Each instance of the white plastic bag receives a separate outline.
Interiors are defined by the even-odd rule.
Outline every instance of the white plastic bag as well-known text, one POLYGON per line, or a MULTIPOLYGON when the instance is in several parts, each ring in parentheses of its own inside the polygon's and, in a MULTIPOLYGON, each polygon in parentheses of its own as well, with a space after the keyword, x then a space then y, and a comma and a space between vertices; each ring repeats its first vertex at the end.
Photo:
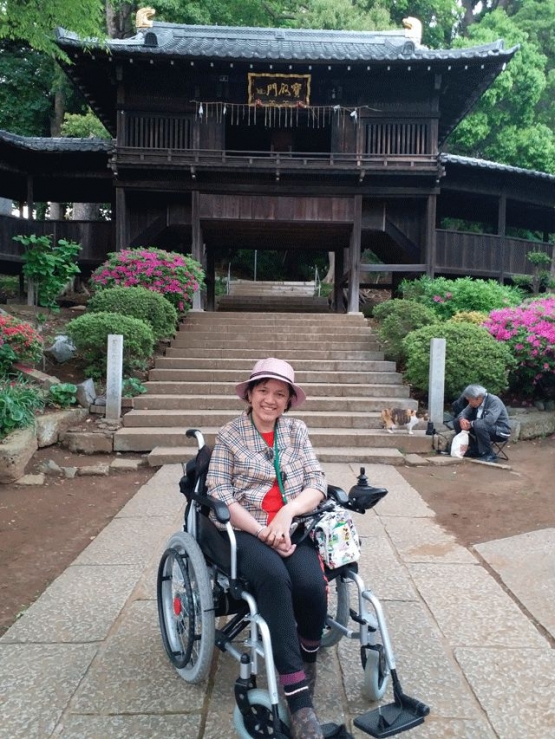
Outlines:
POLYGON ((310 533, 318 547, 321 557, 328 568, 335 569, 347 564, 358 561, 360 554, 360 540, 350 513, 341 507, 335 507, 332 511, 326 512, 310 533))
POLYGON ((467 450, 469 445, 469 434, 467 430, 462 430, 452 438, 450 455, 453 457, 462 458, 467 450))

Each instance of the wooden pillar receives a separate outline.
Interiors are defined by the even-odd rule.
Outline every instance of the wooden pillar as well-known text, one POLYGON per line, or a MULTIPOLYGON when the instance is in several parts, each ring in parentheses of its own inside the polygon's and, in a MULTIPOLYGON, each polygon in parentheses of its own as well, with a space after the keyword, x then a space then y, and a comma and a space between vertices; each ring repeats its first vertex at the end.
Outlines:
POLYGON ((207 247, 206 252, 206 275, 205 279, 206 283, 206 310, 212 312, 216 310, 215 285, 215 268, 214 249, 210 247, 207 247))
POLYGON ((34 186, 33 179, 32 175, 27 175, 27 191, 26 196, 28 212, 28 220, 34 220, 34 186))
POLYGON ((334 268, 335 272, 334 287, 334 309, 336 313, 342 313, 344 309, 343 304, 343 287, 342 280, 344 272, 344 252, 343 248, 335 250, 335 263, 334 268))
POLYGON ((348 313, 355 313, 359 312, 359 295, 360 273, 361 243, 362 201, 362 196, 358 195, 354 197, 354 214, 349 257, 349 266, 348 264, 349 276, 348 305, 347 308, 348 313))
POLYGON ((426 257, 425 261, 426 265, 426 272, 429 277, 434 278, 437 266, 436 243, 436 221, 437 199, 437 195, 429 195, 427 200, 426 213, 426 230, 425 243, 426 257))
POLYGON ((116 223, 116 251, 121 251, 129 247, 129 230, 128 217, 125 190, 121 187, 116 187, 115 201, 116 207, 115 217, 116 223))
MULTIPOLYGON (((200 221, 200 193, 193 190, 191 200, 191 217, 192 233, 191 256, 202 265, 203 263, 203 250, 202 231, 200 221)), ((199 290, 193 296, 192 310, 197 311, 202 311, 202 297, 199 290)))
POLYGON ((499 256, 500 260, 500 266, 498 280, 502 285, 505 277, 505 269, 506 225, 507 203, 506 193, 502 192, 499 198, 498 204, 497 233, 501 238, 500 243, 501 247, 499 256))

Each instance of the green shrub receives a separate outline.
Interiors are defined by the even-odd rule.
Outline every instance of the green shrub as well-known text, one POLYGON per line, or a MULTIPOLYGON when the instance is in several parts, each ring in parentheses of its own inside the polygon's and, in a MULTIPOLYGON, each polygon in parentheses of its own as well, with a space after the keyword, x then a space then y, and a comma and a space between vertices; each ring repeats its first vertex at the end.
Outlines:
POLYGON ((128 377, 123 380, 122 387, 122 397, 133 397, 148 392, 145 386, 138 378, 132 377, 128 377))
POLYGON ((447 319, 461 311, 477 311, 489 314, 492 310, 510 306, 517 306, 522 300, 522 291, 514 286, 502 285, 493 280, 484 280, 467 277, 451 280, 443 277, 433 278, 423 276, 414 281, 403 280, 399 288, 405 299, 414 300, 430 307, 440 318, 447 319))
POLYGON ((382 344, 386 358, 402 363, 405 359, 403 341, 407 334, 417 329, 437 322, 437 318, 433 311, 424 305, 413 301, 403 300, 387 301, 394 304, 378 329, 378 336, 382 344))
POLYGON ((390 313, 396 310, 399 305, 406 302, 405 300, 393 298, 382 302, 374 306, 372 310, 372 317, 379 321, 383 321, 390 313))
POLYGON ((106 372, 107 346, 108 334, 119 334, 123 336, 123 370, 128 372, 137 367, 144 365, 145 360, 153 354, 154 336, 150 326, 138 319, 115 313, 99 312, 97 313, 87 313, 69 322, 66 326, 66 333, 72 340, 78 352, 87 362, 86 371, 96 377, 104 377, 106 372))
POLYGON ((77 402, 77 386, 72 383, 57 383, 49 388, 47 398, 47 402, 52 405, 62 408, 68 408, 77 402))
POLYGON ((26 428, 34 424, 35 412, 41 410, 44 406, 44 400, 41 392, 38 388, 23 381, 13 382, 0 381, 0 438, 3 438, 13 431, 19 429, 26 428))
POLYGON ((5 373, 9 371, 14 363, 19 362, 28 365, 34 365, 42 358, 43 350, 43 340, 39 333, 27 322, 8 314, 1 314, 0 319, 0 373, 5 373))
POLYGON ((423 327, 409 334, 404 340, 404 348, 406 359, 405 379, 417 389, 427 391, 429 380, 430 340, 434 338, 446 338, 445 377, 445 397, 457 397, 464 387, 472 383, 480 383, 497 395, 508 387, 508 373, 514 366, 515 362, 509 349, 491 336, 486 329, 473 324, 448 321, 423 327))
POLYGON ((142 287, 128 287, 118 286, 97 291, 87 303, 87 309, 92 312, 100 312, 117 313, 139 319, 151 326, 155 340, 171 337, 174 334, 177 322, 177 312, 173 305, 160 294, 142 287))
POLYGON ((478 311, 460 311, 455 313, 450 320, 456 322, 471 323, 477 325, 482 325, 489 315, 478 311))

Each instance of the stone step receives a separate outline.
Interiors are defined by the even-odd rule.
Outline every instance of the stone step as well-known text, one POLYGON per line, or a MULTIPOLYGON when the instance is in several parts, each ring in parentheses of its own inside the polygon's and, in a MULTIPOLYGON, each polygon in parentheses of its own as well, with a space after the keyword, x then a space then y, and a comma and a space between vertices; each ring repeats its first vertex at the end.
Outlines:
MULTIPOLYGON (((414 431, 412 435, 404 431, 392 434, 376 429, 366 429, 310 428, 309 432, 311 441, 314 447, 322 448, 333 447, 351 447, 356 450, 360 447, 377 448, 391 448, 395 446, 403 453, 428 453, 431 449, 431 437, 425 435, 425 431, 414 431)), ((183 446, 186 427, 149 427, 148 429, 123 427, 114 434, 114 451, 127 452, 149 452, 157 446, 183 446)), ((219 427, 203 427, 201 429, 207 444, 213 446, 219 427)))
MULTIPOLYGON (((284 359, 294 365, 298 359, 315 362, 325 360, 384 361, 384 355, 382 351, 375 351, 346 349, 338 350, 331 348, 323 349, 320 344, 318 349, 310 349, 303 348, 292 350, 290 348, 274 349, 271 355, 277 358, 284 359)), ((251 360, 251 367, 257 360, 270 355, 262 353, 258 348, 245 347, 240 350, 236 347, 232 348, 222 347, 211 348, 201 347, 190 348, 185 345, 177 347, 172 345, 166 351, 166 357, 186 357, 193 356, 203 358, 237 359, 238 356, 251 360)))
MULTIPOLYGON (((194 409, 198 411, 209 410, 234 410, 238 415, 246 405, 234 395, 195 395, 173 394, 156 394, 151 392, 134 398, 134 410, 189 410, 194 409)), ((355 396, 351 397, 326 397, 320 396, 308 398, 302 409, 307 411, 328 413, 335 411, 346 413, 351 411, 368 413, 379 412, 384 408, 397 407, 417 409, 418 405, 417 401, 409 398, 376 398, 355 396)))
MULTIPOLYGON (((245 358, 229 359, 189 356, 185 355, 180 357, 172 356, 157 357, 156 364, 156 369, 230 370, 236 373, 235 378, 239 377, 243 372, 247 377, 253 365, 252 360, 245 358)), ((382 360, 367 361, 351 360, 321 360, 316 364, 310 360, 297 359, 294 365, 297 378, 310 371, 337 372, 384 373, 396 373, 396 366, 394 362, 382 360)))
POLYGON ((279 336, 259 336, 246 332, 241 335, 230 333, 217 335, 213 333, 199 334, 190 334, 178 333, 172 341, 172 348, 186 347, 189 351, 198 348, 220 348, 223 344, 228 351, 235 352, 235 356, 242 356, 242 351, 247 345, 251 350, 256 349, 260 356, 270 356, 277 351, 288 352, 296 350, 308 351, 315 350, 327 352, 332 349, 336 351, 350 351, 355 350, 380 351, 380 344, 371 334, 354 338, 346 337, 344 341, 342 336, 321 338, 313 338, 309 335, 304 337, 291 335, 287 336, 284 332, 279 336))
MULTIPOLYGON (((309 395, 312 383, 329 384, 333 386, 338 384, 395 385, 402 383, 402 375, 391 372, 356 372, 324 371, 310 371, 306 372, 295 372, 295 379, 309 395)), ((165 381, 205 383, 229 383, 231 387, 238 382, 238 377, 245 379, 249 376, 244 372, 239 374, 233 369, 178 369, 157 367, 150 371, 149 378, 153 381, 165 381)))
MULTIPOLYGON (((379 385, 375 384, 335 384, 331 385, 327 383, 313 383, 306 389, 308 394, 314 398, 323 396, 328 398, 333 393, 333 397, 354 397, 365 396, 373 398, 382 398, 386 404, 381 407, 399 407, 396 403, 396 399, 409 397, 409 387, 405 385, 392 383, 379 385)), ((152 380, 145 383, 148 393, 174 395, 217 395, 233 397, 235 380, 231 384, 227 382, 189 382, 152 380)), ((152 374, 156 370, 150 370, 152 374)))
MULTIPOLYGON (((400 466, 404 464, 404 455, 396 448, 368 448, 360 447, 354 450, 342 447, 314 448, 317 458, 323 463, 350 463, 362 466, 373 464, 386 464, 400 466)), ((157 467, 166 464, 174 464, 185 463, 196 455, 196 448, 192 446, 171 447, 157 446, 148 454, 147 459, 149 466, 157 467)))
MULTIPOLYGON (((195 428, 207 425, 214 427, 220 427, 229 422, 239 414, 237 408, 227 409, 196 409, 134 409, 123 416, 123 427, 131 428, 170 427, 195 428)), ((358 411, 351 411, 347 414, 344 410, 328 411, 307 410, 304 406, 295 411, 295 417, 299 418, 305 422, 309 428, 315 429, 326 428, 347 429, 351 428, 364 429, 383 429, 379 411, 362 412, 358 411)), ((425 429, 425 421, 416 428, 425 429)))
POLYGON ((233 311, 260 312, 268 312, 319 313, 330 313, 330 308, 328 298, 318 297, 310 297, 286 296, 282 297, 272 296, 239 296, 227 295, 218 297, 216 301, 218 312, 233 311))
POLYGON ((289 325, 297 326, 301 325, 318 326, 350 326, 355 327, 360 325, 369 326, 368 322, 362 313, 339 314, 331 313, 316 316, 312 314, 294 313, 281 313, 273 312, 265 314, 260 312, 251 313, 247 312, 236 312, 230 311, 220 315, 216 312, 190 311, 180 323, 180 328, 185 328, 189 325, 199 326, 206 325, 222 325, 239 324, 254 325, 262 327, 289 325))

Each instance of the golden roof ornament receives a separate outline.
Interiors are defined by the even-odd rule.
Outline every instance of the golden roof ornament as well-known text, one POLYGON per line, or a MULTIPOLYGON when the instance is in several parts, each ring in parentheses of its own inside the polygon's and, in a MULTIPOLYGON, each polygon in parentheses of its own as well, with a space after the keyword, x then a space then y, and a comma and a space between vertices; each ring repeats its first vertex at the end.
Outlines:
POLYGON ((140 8, 136 13, 135 24, 137 29, 142 28, 150 28, 153 26, 153 22, 151 19, 156 13, 155 9, 149 7, 140 8))
POLYGON ((421 21, 414 17, 409 16, 403 19, 402 23, 405 30, 405 36, 413 41, 414 41, 415 45, 421 45, 422 37, 422 25, 421 21))

